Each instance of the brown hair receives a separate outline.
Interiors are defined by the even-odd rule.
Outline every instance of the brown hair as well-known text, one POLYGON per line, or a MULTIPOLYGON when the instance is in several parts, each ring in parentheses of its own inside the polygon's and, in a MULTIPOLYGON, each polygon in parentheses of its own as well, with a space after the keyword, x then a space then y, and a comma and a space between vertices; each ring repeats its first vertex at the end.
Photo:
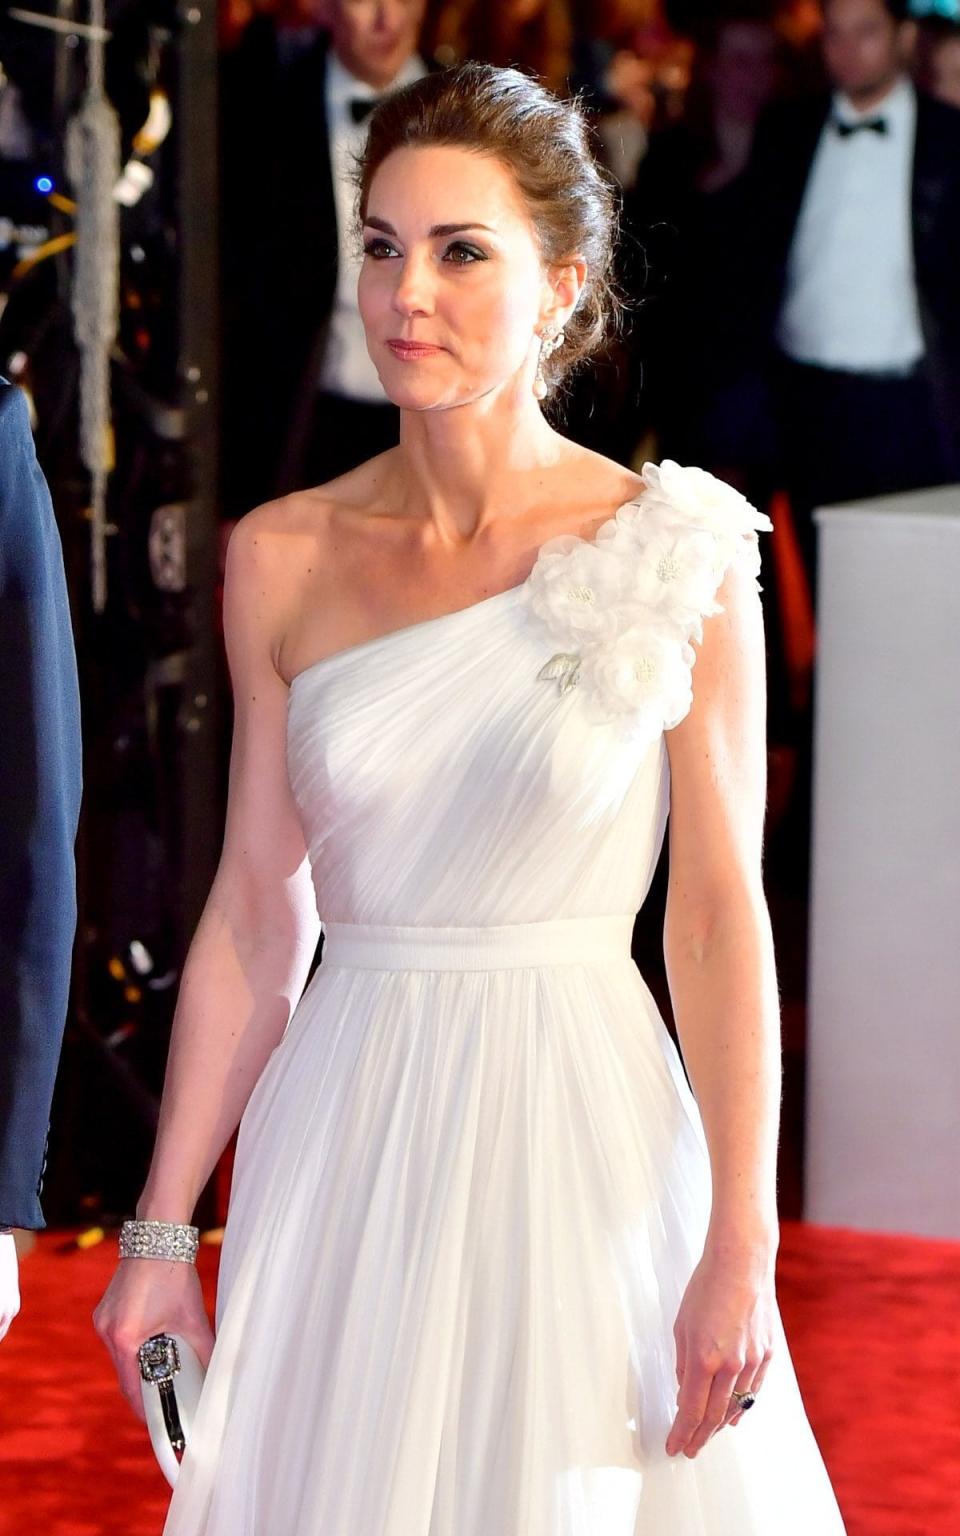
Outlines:
POLYGON ((559 265, 580 253, 587 263, 587 276, 577 308, 565 325, 565 343, 543 362, 548 391, 574 367, 600 348, 609 327, 620 319, 621 305, 612 274, 618 207, 616 185, 593 156, 587 122, 576 103, 563 102, 534 79, 518 70, 470 61, 429 75, 388 95, 371 114, 368 138, 356 170, 360 219, 365 217, 372 177, 389 155, 398 148, 432 145, 458 146, 500 160, 512 171, 537 233, 541 255, 547 265, 559 265))

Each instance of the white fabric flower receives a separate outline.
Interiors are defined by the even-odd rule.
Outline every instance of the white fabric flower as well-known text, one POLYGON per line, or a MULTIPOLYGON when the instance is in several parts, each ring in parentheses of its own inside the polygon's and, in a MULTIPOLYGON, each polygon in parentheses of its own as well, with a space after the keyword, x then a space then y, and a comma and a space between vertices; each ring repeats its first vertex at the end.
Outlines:
POLYGON ((580 675, 588 710, 593 718, 605 720, 626 716, 630 717, 631 732, 653 738, 663 729, 665 716, 680 720, 692 703, 691 672, 694 657, 692 647, 678 638, 674 627, 666 622, 654 620, 628 627, 609 644, 590 648, 582 659, 580 675))
POLYGON ((676 525, 665 527, 650 534, 640 558, 636 560, 633 570, 633 599, 641 611, 664 613, 679 621, 686 617, 693 620, 714 610, 718 580, 716 550, 705 538, 702 530, 676 525))
POLYGON ((646 490, 637 508, 641 517, 644 510, 658 509, 668 520, 706 529, 727 537, 737 534, 751 534, 756 528, 771 532, 772 524, 767 516, 757 511, 741 493, 712 474, 697 467, 685 467, 668 458, 659 465, 645 463, 641 473, 646 490))
POLYGON ((534 569, 529 577, 529 593, 534 612, 545 621, 552 634, 568 640, 613 639, 617 629, 617 612, 624 583, 623 562, 603 547, 574 535, 563 534, 551 539, 541 546, 534 569))
POLYGON ((716 594, 732 561, 743 559, 755 580, 761 570, 757 531, 771 531, 772 522, 729 485, 705 471, 666 461, 643 465, 643 491, 605 522, 591 541, 565 533, 542 545, 525 587, 531 606, 558 647, 539 670, 538 678, 556 681, 562 695, 575 689, 590 719, 620 722, 626 735, 651 741, 684 718, 692 703, 693 640, 702 641, 702 619, 723 610, 716 594))

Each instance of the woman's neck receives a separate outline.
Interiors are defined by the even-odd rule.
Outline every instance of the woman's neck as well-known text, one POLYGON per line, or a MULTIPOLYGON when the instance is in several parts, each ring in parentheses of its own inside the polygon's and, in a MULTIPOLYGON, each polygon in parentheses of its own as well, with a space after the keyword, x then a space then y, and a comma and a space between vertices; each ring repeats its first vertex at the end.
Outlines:
POLYGON ((506 515, 518 515, 534 500, 546 477, 570 449, 567 441, 547 424, 535 399, 521 402, 490 397, 461 406, 427 411, 402 411, 401 418, 398 495, 408 511, 427 512, 436 526, 439 544, 451 549, 473 540, 486 526, 506 515))

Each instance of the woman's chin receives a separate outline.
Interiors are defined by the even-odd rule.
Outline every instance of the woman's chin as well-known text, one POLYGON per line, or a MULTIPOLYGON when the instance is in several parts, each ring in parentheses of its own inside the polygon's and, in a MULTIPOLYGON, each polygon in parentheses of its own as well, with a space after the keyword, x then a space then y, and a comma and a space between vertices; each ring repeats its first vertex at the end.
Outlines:
POLYGON ((400 409, 415 412, 423 412, 449 408, 465 402, 456 398, 451 390, 439 388, 436 383, 425 380, 400 381, 392 379, 382 381, 389 400, 400 409))

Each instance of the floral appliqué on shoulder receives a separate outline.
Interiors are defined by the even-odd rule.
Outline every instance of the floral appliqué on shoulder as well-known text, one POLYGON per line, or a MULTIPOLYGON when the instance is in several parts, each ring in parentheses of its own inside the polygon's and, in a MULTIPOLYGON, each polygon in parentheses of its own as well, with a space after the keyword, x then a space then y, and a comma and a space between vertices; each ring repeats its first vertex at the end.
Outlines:
POLYGON ((692 704, 692 669, 696 655, 691 641, 702 642, 702 618, 723 611, 715 596, 728 567, 738 555, 748 561, 755 581, 761 572, 757 531, 772 531, 772 522, 736 490, 706 471, 668 461, 643 466, 644 489, 602 526, 591 541, 569 533, 556 536, 542 544, 527 583, 529 602, 558 647, 536 674, 541 681, 555 681, 561 694, 578 687, 591 720, 621 724, 627 737, 651 740, 683 719, 692 704))

